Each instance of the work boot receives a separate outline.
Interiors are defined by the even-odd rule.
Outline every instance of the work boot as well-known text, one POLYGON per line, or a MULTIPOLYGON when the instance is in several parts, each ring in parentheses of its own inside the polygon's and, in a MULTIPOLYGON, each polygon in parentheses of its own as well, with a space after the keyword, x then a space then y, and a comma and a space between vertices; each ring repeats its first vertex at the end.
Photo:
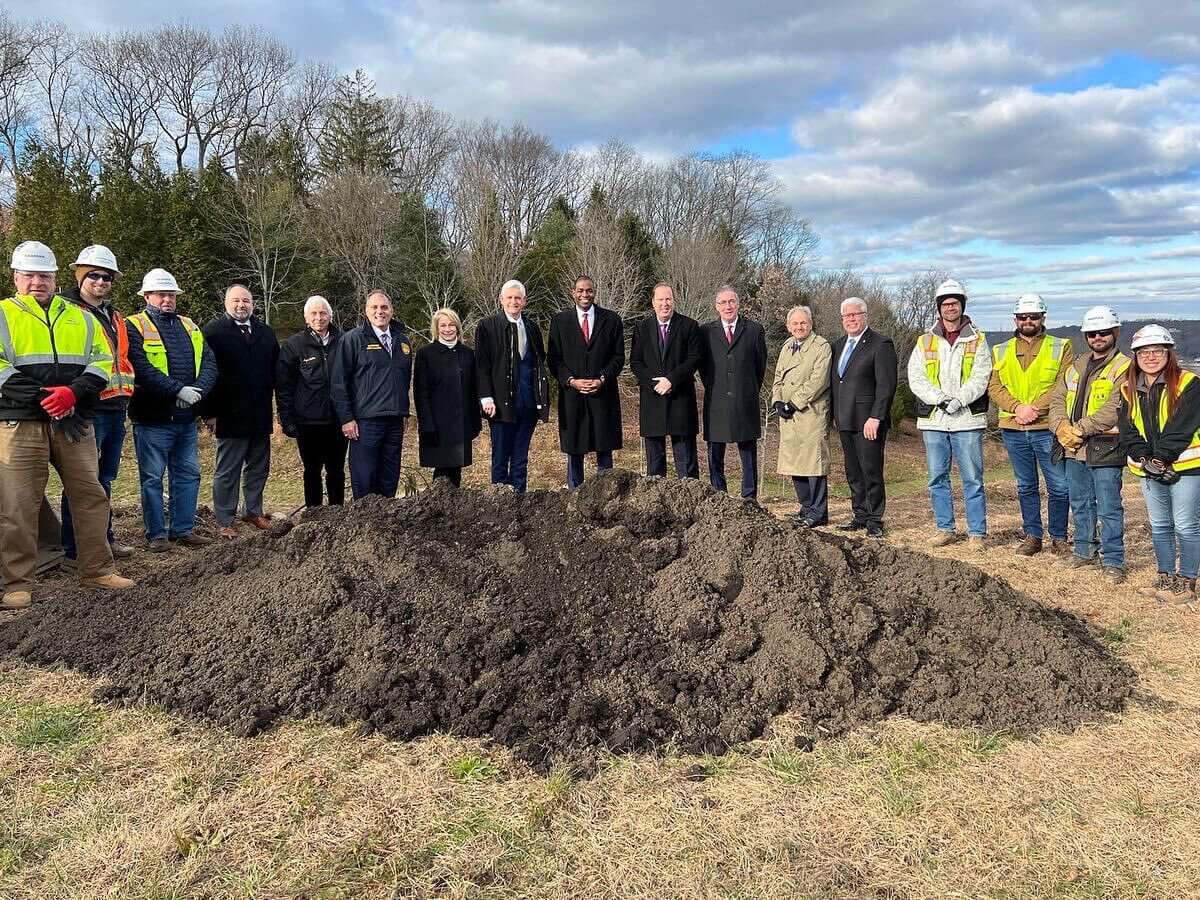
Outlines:
POLYGON ((968 549, 975 552, 983 552, 986 548, 986 541, 984 536, 978 535, 972 535, 968 537, 967 542, 968 549))
POLYGON ((110 543, 111 552, 114 558, 128 558, 133 556, 136 552, 134 547, 117 542, 110 543))
POLYGON ((1057 557, 1064 557, 1072 552, 1069 542, 1065 539, 1052 539, 1051 542, 1050 552, 1057 557))
POLYGON ((1063 558, 1059 561, 1068 569, 1075 570, 1090 568, 1096 565, 1099 561, 1096 557, 1080 557, 1073 554, 1063 558))
POLYGON ((32 599, 31 592, 19 590, 4 593, 0 606, 6 610, 15 610, 27 608, 31 605, 32 599))
POLYGON ((271 518, 265 515, 259 514, 257 515, 249 515, 242 517, 246 522, 261 530, 269 529, 273 523, 271 518))
POLYGON ((187 533, 189 534, 178 536, 174 539, 176 543, 191 547, 200 547, 207 546, 213 543, 213 539, 206 536, 193 533, 187 533))
POLYGON ((230 540, 237 538, 238 534, 236 526, 231 524, 220 528, 219 535, 222 538, 230 540))
POLYGON ((1182 604, 1195 600, 1195 579, 1187 579, 1178 575, 1169 575, 1166 586, 1157 592, 1156 596, 1159 601, 1174 604, 1182 604))
POLYGON ((1158 572, 1150 584, 1144 587, 1138 589, 1137 593, 1141 596, 1153 599, 1157 599, 1158 592, 1166 590, 1169 586, 1171 580, 1174 576, 1170 573, 1158 572))
POLYGON ((954 531, 949 531, 939 530, 938 534, 929 541, 929 546, 935 548, 944 547, 957 542, 960 536, 954 531))
POLYGON ((110 590, 125 590, 132 587, 136 584, 132 579, 126 578, 116 573, 111 573, 106 575, 81 579, 81 584, 88 587, 95 587, 110 590))
POLYGON ((149 552, 160 553, 170 552, 171 547, 169 541, 165 538, 157 538, 147 542, 146 548, 149 552))
POLYGON ((1115 566, 1102 566, 1102 575, 1110 584, 1117 585, 1124 584, 1126 577, 1124 570, 1115 566))
POLYGON ((1015 555, 1030 557, 1042 551, 1043 546, 1043 542, 1041 538, 1026 535, 1015 551, 1015 555))

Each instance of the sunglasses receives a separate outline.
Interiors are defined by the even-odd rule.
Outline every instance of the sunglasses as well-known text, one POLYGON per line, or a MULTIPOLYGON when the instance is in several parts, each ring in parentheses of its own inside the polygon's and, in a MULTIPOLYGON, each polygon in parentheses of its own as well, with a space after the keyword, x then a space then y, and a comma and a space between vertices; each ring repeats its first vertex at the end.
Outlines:
POLYGON ((1091 340, 1100 337, 1110 337, 1116 332, 1112 329, 1098 331, 1088 332, 1084 335, 1087 340, 1091 340))
POLYGON ((84 277, 86 279, 94 281, 111 282, 114 280, 114 276, 110 273, 98 272, 94 271, 87 273, 84 277))
POLYGON ((1014 318, 1018 321, 1039 321, 1043 318, 1041 314, 1017 314, 1014 318))

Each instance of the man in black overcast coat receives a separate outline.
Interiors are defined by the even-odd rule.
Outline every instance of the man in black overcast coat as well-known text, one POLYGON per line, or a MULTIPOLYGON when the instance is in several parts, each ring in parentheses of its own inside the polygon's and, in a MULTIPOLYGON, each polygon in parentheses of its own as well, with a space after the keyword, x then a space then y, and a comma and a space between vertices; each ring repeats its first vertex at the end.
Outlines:
POLYGON ((740 302, 736 292, 728 286, 719 289, 714 304, 719 318, 703 326, 704 357, 700 373, 705 386, 704 409, 704 435, 707 443, 710 481, 717 490, 727 491, 724 467, 726 444, 736 442, 742 469, 741 495, 749 499, 757 496, 758 468, 757 442, 761 434, 762 419, 760 393, 767 366, 767 354, 765 332, 761 324, 739 315, 740 302))
POLYGON ((832 344, 831 389, 831 413, 843 447, 847 480, 851 489, 853 520, 838 527, 842 530, 864 530, 872 537, 882 537, 886 501, 884 483, 884 446, 890 423, 890 411, 897 386, 897 356, 892 339, 867 327, 867 305, 861 298, 851 297, 841 303, 842 324, 846 334, 832 344))
POLYGON ((703 357, 703 342, 698 322, 674 311, 673 288, 664 282, 654 286, 652 298, 653 312, 640 321, 633 330, 629 365, 638 381, 640 390, 639 429, 645 443, 647 476, 666 476, 666 437, 670 437, 677 476, 695 478, 699 476, 696 438, 698 427, 695 387, 695 376, 703 357))
POLYGON ((560 448, 568 457, 568 487, 575 488, 582 484, 584 455, 596 452, 598 470, 611 469, 613 460, 612 452, 622 446, 621 415, 617 379, 624 366, 624 339, 622 321, 616 313, 594 306, 595 292, 593 280, 585 274, 576 279, 572 294, 574 307, 554 315, 550 326, 548 356, 549 367, 560 384, 559 407, 560 448))

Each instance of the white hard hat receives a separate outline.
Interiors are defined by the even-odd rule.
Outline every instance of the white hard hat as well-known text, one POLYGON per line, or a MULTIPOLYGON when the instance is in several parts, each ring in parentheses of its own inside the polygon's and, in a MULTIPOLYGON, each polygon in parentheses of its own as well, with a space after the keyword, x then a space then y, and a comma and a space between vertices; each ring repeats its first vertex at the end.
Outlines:
POLYGON ((11 261, 11 268, 15 271, 57 273, 57 262, 54 254, 47 245, 37 241, 24 241, 16 246, 13 251, 11 261))
POLYGON ((949 279, 944 281, 937 287, 934 298, 936 304, 940 307, 942 298, 953 297, 960 297, 965 305, 966 299, 966 292, 962 285, 957 281, 953 279, 949 279))
POLYGON ((1085 333, 1112 329, 1120 326, 1120 320, 1112 308, 1105 306, 1095 306, 1086 311, 1082 321, 1081 331, 1085 333))
POLYGON ((1135 350, 1142 347, 1159 345, 1172 346, 1176 343, 1169 330, 1162 326, 1155 324, 1149 324, 1138 330, 1132 338, 1131 349, 1135 350))
POLYGON ((78 267, 82 266, 106 269, 116 274, 120 274, 115 256, 109 248, 103 245, 94 244, 86 247, 81 251, 73 266, 78 267))
POLYGON ((1017 300, 1013 310, 1014 315, 1019 314, 1038 314, 1045 315, 1048 311, 1044 300, 1039 294, 1033 293, 1028 293, 1020 296, 1017 300))
POLYGON ((174 276, 164 268, 154 268, 145 274, 141 287, 138 293, 143 296, 150 292, 163 292, 182 293, 174 276))

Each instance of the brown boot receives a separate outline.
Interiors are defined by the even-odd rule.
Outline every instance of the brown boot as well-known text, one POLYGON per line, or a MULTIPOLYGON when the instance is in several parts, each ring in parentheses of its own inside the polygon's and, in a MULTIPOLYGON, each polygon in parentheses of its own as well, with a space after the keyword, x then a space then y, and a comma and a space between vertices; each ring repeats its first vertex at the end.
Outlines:
POLYGON ((3 609, 10 610, 24 609, 30 606, 32 601, 32 596, 30 591, 11 591, 3 594, 2 602, 0 600, 0 605, 3 609))
POLYGON ((81 579, 81 584, 88 587, 95 587, 110 590, 125 590, 133 587, 136 583, 131 579, 123 577, 116 573, 111 573, 106 575, 81 579))
POLYGON ((249 515, 242 517, 246 522, 261 530, 269 529, 273 523, 271 518, 265 515, 260 514, 258 515, 249 515))
POLYGON ((110 544, 110 549, 114 558, 128 558, 133 556, 136 552, 134 547, 118 542, 114 542, 110 544))
POLYGON ((1026 535, 1024 539, 1020 544, 1015 551, 1016 555, 1030 557, 1042 551, 1043 547, 1043 542, 1041 538, 1026 535))
POLYGON ((929 546, 936 548, 944 547, 956 543, 959 539, 959 535, 953 531, 945 531, 939 530, 937 534, 929 542, 929 546))
POLYGON ((207 546, 213 543, 213 539, 206 536, 193 533, 179 536, 174 539, 176 543, 191 547, 198 547, 207 546))
POLYGON ((1066 539, 1051 539, 1050 552, 1055 556, 1060 558, 1070 555, 1072 552, 1071 546, 1066 539))
POLYGON ((1156 596, 1159 601, 1172 604, 1185 604, 1195 599, 1195 579, 1190 580, 1178 575, 1170 575, 1167 580, 1166 586, 1158 591, 1156 596))
POLYGON ((1156 599, 1160 591, 1165 591, 1170 585, 1173 575, 1169 573, 1158 572, 1152 581, 1146 586, 1138 589, 1137 593, 1141 596, 1152 599, 1156 599))

